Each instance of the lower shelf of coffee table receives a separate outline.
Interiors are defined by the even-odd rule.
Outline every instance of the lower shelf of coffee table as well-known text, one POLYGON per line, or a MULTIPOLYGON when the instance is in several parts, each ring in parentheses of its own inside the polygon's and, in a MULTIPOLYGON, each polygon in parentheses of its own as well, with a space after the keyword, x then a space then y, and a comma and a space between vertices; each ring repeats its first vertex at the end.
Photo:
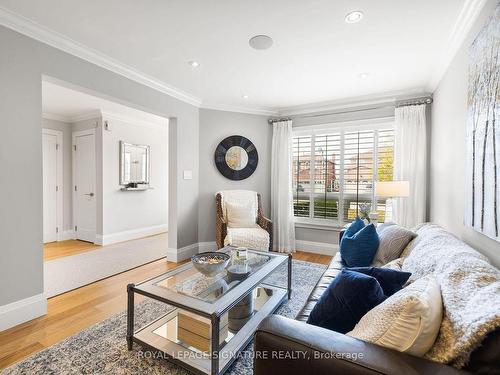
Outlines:
MULTIPOLYGON (((182 309, 176 308, 167 314, 135 332, 133 337, 133 341, 162 352, 166 358, 194 372, 202 374, 211 374, 211 361, 209 352, 205 352, 183 341, 179 334, 178 319, 179 313, 184 313, 182 309)), ((221 327, 222 337, 219 352, 219 373, 223 373, 232 362, 240 351, 247 345, 260 322, 267 316, 273 313, 287 297, 287 290, 282 288, 265 284, 262 284, 252 292, 254 298, 253 313, 246 323, 237 330, 233 330, 240 325, 232 322, 230 317, 228 326, 234 329, 221 327)))

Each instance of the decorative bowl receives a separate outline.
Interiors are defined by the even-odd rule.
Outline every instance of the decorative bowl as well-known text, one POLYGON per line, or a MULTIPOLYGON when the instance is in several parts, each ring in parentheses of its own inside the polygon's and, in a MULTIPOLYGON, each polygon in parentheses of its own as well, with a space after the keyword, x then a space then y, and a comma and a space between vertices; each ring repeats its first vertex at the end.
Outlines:
POLYGON ((205 252, 192 256, 191 260, 196 270, 197 270, 205 276, 212 277, 223 271, 229 263, 230 259, 230 255, 220 252, 205 252))

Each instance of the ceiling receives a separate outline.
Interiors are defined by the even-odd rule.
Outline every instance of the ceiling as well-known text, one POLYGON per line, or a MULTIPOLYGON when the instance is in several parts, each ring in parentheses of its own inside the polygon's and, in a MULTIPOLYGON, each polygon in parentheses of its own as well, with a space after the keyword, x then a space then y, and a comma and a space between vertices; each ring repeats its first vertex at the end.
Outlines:
POLYGON ((318 102, 342 100, 391 92, 432 91, 436 73, 442 70, 443 55, 448 49, 465 8, 474 0, 428 0, 412 1, 390 0, 272 0, 216 0, 212 1, 202 0, 47 0, 43 1, 21 0, 0 0, 0 5, 11 14, 19 15, 59 34, 93 50, 172 89, 204 107, 235 108, 251 111, 278 111, 283 108, 318 102), (258 34, 267 34, 275 40, 269 50, 253 50, 248 45, 249 38, 258 34), (344 21, 345 14, 354 10, 364 11, 364 17, 359 23, 349 24, 344 21), (201 65, 196 69, 187 63, 193 60, 201 65), (361 73, 368 73, 368 77, 360 78, 361 73))
POLYGON ((153 124, 164 125, 168 123, 168 120, 162 117, 142 111, 117 103, 67 87, 62 86, 51 82, 42 81, 42 111, 45 118, 71 123, 82 120, 96 117, 103 113, 153 124))

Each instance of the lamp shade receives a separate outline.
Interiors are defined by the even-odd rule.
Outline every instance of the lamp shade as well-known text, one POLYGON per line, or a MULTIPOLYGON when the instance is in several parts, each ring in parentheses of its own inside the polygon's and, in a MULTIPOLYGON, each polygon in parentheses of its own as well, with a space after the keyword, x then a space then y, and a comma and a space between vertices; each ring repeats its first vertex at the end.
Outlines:
POLYGON ((375 188, 375 195, 378 197, 396 198, 397 197, 409 197, 409 181, 390 181, 378 182, 377 180, 375 188))

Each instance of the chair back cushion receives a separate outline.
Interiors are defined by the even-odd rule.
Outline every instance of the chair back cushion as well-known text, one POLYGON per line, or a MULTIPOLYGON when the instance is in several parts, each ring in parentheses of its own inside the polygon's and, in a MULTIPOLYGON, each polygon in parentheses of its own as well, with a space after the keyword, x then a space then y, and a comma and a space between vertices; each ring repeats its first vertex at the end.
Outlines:
POLYGON ((225 205, 226 209, 226 221, 229 228, 249 228, 257 226, 256 221, 256 216, 255 203, 252 201, 242 202, 226 201, 225 205))
POLYGON ((258 212, 258 199, 257 192, 248 190, 225 190, 215 193, 221 195, 221 207, 223 218, 226 223, 228 222, 227 217, 227 210, 226 203, 231 202, 234 204, 244 205, 246 204, 253 203, 255 219, 255 223, 257 218, 258 212))

